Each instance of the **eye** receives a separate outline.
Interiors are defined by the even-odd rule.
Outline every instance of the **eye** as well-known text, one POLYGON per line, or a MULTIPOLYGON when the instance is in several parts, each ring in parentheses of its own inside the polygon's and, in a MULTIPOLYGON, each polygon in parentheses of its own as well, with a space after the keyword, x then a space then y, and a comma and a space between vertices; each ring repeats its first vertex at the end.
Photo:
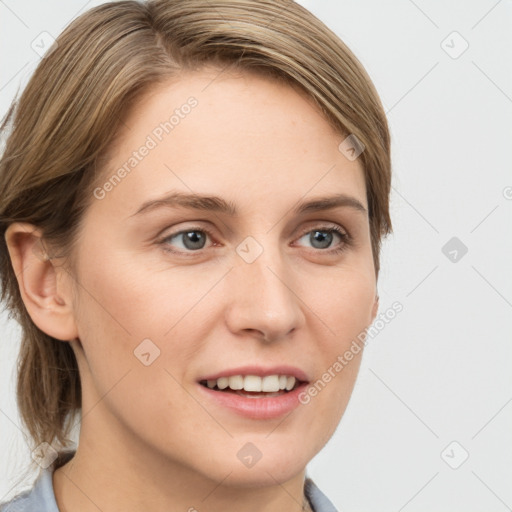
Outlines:
MULTIPOLYGON (((207 239, 213 237, 213 234, 208 230, 202 227, 193 227, 170 234, 159 241, 165 251, 186 256, 195 252, 199 252, 205 248, 207 239)), ((341 252, 350 244, 351 240, 350 235, 334 224, 329 226, 318 226, 303 232, 299 240, 306 238, 318 252, 337 254, 341 252), (336 238, 340 240, 339 244, 333 248, 330 248, 336 238)))
POLYGON ((212 236, 210 232, 203 228, 197 228, 193 227, 167 236, 160 241, 164 248, 166 250, 170 252, 178 252, 178 253, 199 251, 204 248, 207 238, 212 236), (170 244, 175 239, 182 244, 178 246, 179 251, 169 248, 169 244, 174 246, 177 244, 170 244))
POLYGON ((311 243, 314 249, 329 253, 339 253, 345 249, 350 242, 350 238, 348 234, 343 231, 337 226, 332 225, 330 226, 318 226, 305 232, 299 239, 300 240, 304 238, 311 243), (341 239, 341 244, 333 249, 329 248, 335 238, 341 239))

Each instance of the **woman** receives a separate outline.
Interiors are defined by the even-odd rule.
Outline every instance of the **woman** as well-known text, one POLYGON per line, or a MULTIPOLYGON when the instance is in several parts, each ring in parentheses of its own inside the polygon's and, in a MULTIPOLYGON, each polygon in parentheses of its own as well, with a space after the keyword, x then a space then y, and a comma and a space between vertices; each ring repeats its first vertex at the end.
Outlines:
POLYGON ((33 457, 42 470, 33 487, 0 510, 66 510, 331 511, 335 507, 306 474, 306 466, 332 436, 348 403, 360 363, 361 349, 344 365, 339 360, 372 322, 378 311, 377 285, 381 237, 389 233, 390 143, 385 114, 370 79, 349 49, 311 13, 292 1, 248 0, 154 0, 106 3, 81 15, 63 32, 41 62, 10 116, 14 118, 0 166, 0 206, 2 298, 23 329, 17 392, 20 414, 33 442, 33 457), (78 447, 70 449, 72 436, 79 433, 78 447))

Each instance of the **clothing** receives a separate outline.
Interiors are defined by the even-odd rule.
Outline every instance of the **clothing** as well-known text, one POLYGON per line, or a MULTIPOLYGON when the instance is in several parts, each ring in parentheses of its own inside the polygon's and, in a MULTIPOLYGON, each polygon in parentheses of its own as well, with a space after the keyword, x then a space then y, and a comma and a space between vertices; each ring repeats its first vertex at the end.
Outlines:
MULTIPOLYGON (((54 493, 52 477, 54 470, 69 461, 74 455, 75 451, 67 451, 60 453, 58 458, 47 468, 42 470, 35 482, 32 488, 22 493, 11 501, 0 504, 0 512, 59 512, 54 493)), ((312 479, 306 476, 304 490, 306 497, 307 497, 314 512, 337 512, 336 508, 315 484, 312 479)))

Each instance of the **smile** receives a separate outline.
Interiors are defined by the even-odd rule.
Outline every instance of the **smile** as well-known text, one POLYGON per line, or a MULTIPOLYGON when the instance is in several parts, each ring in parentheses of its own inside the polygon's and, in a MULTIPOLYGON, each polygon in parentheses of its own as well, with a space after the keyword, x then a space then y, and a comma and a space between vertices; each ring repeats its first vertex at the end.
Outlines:
POLYGON ((214 407, 251 419, 260 420, 278 418, 289 413, 301 404, 298 398, 301 391, 307 387, 308 381, 306 374, 295 367, 268 368, 264 370, 258 367, 246 367, 231 370, 213 375, 203 377, 198 382, 200 395, 214 407))
POLYGON ((299 384, 299 380, 290 375, 280 375, 276 374, 262 377, 255 375, 235 375, 228 377, 221 377, 217 379, 204 380, 199 383, 213 390, 219 391, 236 392, 240 395, 249 397, 278 396, 284 393, 292 390, 299 384))

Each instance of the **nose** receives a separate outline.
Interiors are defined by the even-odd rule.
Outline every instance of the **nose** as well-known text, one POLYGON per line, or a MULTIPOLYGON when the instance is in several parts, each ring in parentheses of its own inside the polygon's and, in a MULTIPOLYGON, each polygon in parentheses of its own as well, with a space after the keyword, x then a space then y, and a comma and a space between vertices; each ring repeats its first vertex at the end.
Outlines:
POLYGON ((302 326, 305 320, 301 299, 296 290, 299 286, 297 275, 279 252, 277 248, 273 250, 266 248, 255 260, 250 263, 237 256, 238 260, 236 265, 226 278, 226 282, 228 289, 229 303, 226 310, 226 322, 230 330, 237 335, 245 335, 249 333, 264 341, 271 342, 283 339, 302 326))

